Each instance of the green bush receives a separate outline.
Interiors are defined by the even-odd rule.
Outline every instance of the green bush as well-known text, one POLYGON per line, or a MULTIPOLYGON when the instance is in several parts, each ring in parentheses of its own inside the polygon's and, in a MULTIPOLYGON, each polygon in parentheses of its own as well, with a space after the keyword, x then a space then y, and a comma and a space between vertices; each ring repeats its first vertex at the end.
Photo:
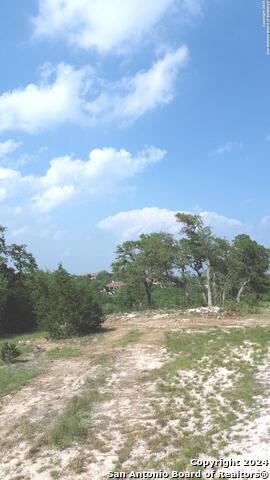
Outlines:
POLYGON ((47 295, 38 303, 39 307, 38 314, 41 326, 54 338, 66 338, 74 336, 80 336, 88 334, 99 329, 103 321, 103 316, 99 304, 94 301, 91 291, 88 286, 81 283, 73 277, 60 265, 56 271, 51 274, 49 278, 47 295))
POLYGON ((15 360, 21 353, 15 344, 14 344, 6 342, 2 344, 0 350, 0 356, 1 360, 5 363, 13 363, 15 360))

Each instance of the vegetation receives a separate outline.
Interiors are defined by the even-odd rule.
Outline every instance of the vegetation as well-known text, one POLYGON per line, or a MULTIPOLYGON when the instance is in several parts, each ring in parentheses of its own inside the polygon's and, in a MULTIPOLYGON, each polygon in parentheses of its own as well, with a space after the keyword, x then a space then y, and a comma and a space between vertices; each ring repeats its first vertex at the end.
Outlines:
POLYGON ((12 369, 8 366, 0 367, 0 398, 8 394, 17 390, 27 383, 28 381, 37 376, 41 373, 41 369, 37 367, 31 367, 22 365, 14 366, 12 369))
POLYGON ((0 347, 0 356, 1 360, 5 363, 13 363, 18 356, 20 356, 21 352, 20 351, 17 347, 16 344, 12 343, 4 342, 0 347))
POLYGON ((65 338, 75 336, 85 335, 99 329, 103 321, 102 312, 100 307, 93 299, 90 289, 85 285, 79 282, 73 277, 60 265, 55 272, 50 274, 46 287, 46 293, 42 292, 37 301, 37 305, 36 309, 39 325, 49 332, 50 336, 54 338, 65 338))
MULTIPOLYGON (((45 329, 52 338, 63 338, 87 334, 99 329, 103 321, 102 311, 98 303, 94 300, 89 286, 77 280, 75 276, 70 275, 60 264, 55 272, 46 272, 39 270, 32 254, 28 253, 25 245, 7 245, 5 238, 5 228, 0 227, 0 336, 32 331, 39 327, 45 329)), ((5 352, 6 359, 9 351, 11 359, 11 349, 15 352, 15 347, 6 347, 5 352)))
POLYGON ((116 346, 123 347, 125 347, 131 343, 137 342, 141 337, 143 333, 136 329, 132 329, 134 330, 131 330, 120 339, 116 344, 116 346))
POLYGON ((47 357, 51 359, 71 358, 75 358, 80 356, 81 354, 80 350, 67 345, 67 346, 53 348, 47 352, 47 357))
POLYGON ((182 213, 177 213, 176 217, 181 226, 180 230, 181 238, 178 239, 167 233, 156 233, 140 236, 139 240, 133 241, 128 241, 117 247, 117 256, 113 266, 113 271, 116 277, 123 280, 126 285, 126 291, 133 286, 140 296, 140 305, 145 297, 149 308, 154 307, 153 296, 154 289, 165 290, 168 294, 168 304, 176 306, 189 306, 206 305, 210 308, 214 305, 225 306, 232 303, 240 304, 243 298, 247 302, 256 303, 270 290, 270 278, 268 273, 270 262, 270 250, 254 241, 246 234, 238 235, 232 242, 214 235, 209 227, 204 226, 201 216, 182 213), (179 293, 178 299, 174 294, 176 288, 179 293))
POLYGON ((179 237, 162 232, 141 235, 139 239, 125 242, 117 247, 115 260, 112 266, 112 272, 101 271, 96 275, 77 276, 69 274, 60 264, 54 272, 39 270, 33 255, 27 251, 26 245, 6 244, 5 227, 0 227, 0 336, 33 331, 38 328, 46 330, 52 338, 63 338, 86 335, 101 328, 105 313, 139 310, 147 308, 180 308, 217 305, 226 308, 234 309, 255 307, 260 302, 270 301, 270 277, 268 272, 270 263, 270 251, 245 234, 239 235, 232 241, 215 236, 199 215, 177 213, 176 217, 179 224, 179 237), (112 291, 106 287, 112 279, 123 281, 119 288, 112 291))
POLYGON ((50 442, 54 447, 63 448, 69 445, 75 440, 78 439, 82 440, 87 434, 86 426, 88 422, 90 413, 90 401, 87 395, 83 396, 74 396, 65 410, 56 421, 50 433, 50 442))
POLYGON ((182 447, 180 453, 174 452, 169 459, 171 468, 181 470, 187 468, 191 458, 198 458, 202 455, 219 456, 221 449, 225 449, 229 431, 241 417, 241 425, 250 420, 260 405, 260 400, 264 392, 263 385, 259 383, 257 378, 258 368, 268 351, 270 339, 270 328, 251 327, 231 329, 227 331, 219 329, 208 329, 203 332, 186 333, 188 332, 168 333, 165 340, 167 349, 174 354, 174 359, 169 361, 162 369, 155 372, 155 376, 159 381, 158 385, 159 397, 154 404, 161 427, 166 424, 169 418, 177 417, 183 426, 188 418, 193 417, 195 424, 192 432, 186 433, 184 429, 179 434, 182 447), (207 395, 207 389, 212 384, 214 389, 211 395, 207 395), (192 376, 185 375, 188 371, 193 372, 192 376), (163 408, 160 409, 161 397, 163 408), (182 402, 178 407, 180 398, 182 402), (248 351, 251 355, 245 355, 248 351))

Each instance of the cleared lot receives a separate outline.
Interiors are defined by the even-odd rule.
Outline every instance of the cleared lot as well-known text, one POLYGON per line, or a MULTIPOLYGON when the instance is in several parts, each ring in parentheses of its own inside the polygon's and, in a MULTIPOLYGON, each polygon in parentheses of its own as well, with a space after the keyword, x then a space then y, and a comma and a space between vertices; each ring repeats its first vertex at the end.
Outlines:
POLYGON ((16 338, 24 351, 23 362, 0 368, 2 395, 0 411, 1 449, 0 470, 1 480, 45 479, 103 479, 111 469, 116 471, 171 469, 182 470, 189 467, 190 459, 200 455, 215 457, 236 454, 261 454, 269 445, 270 410, 268 400, 270 384, 269 354, 270 330, 268 319, 184 316, 179 313, 156 313, 109 316, 103 332, 94 336, 62 342, 51 342, 38 335, 16 338))

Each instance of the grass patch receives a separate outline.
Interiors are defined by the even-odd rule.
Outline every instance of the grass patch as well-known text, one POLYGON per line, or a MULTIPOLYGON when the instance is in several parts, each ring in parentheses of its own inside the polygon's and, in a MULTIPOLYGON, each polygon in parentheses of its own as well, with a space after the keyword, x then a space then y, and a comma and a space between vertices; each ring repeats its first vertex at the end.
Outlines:
POLYGON ((256 353, 257 356, 256 361, 260 360, 266 353, 270 339, 270 329, 265 329, 261 327, 255 327, 251 328, 245 328, 233 329, 226 331, 217 329, 203 333, 168 333, 165 340, 166 346, 172 353, 178 354, 177 358, 165 366, 172 372, 182 369, 190 369, 198 367, 198 363, 205 357, 214 365, 221 365, 226 363, 226 352, 230 353, 233 347, 243 347, 248 342, 256 345, 258 349, 256 353))
POLYGON ((108 354, 104 353, 99 355, 95 358, 94 362, 96 365, 103 366, 103 367, 107 366, 111 363, 114 358, 115 357, 111 354, 108 354))
POLYGON ((57 347, 52 349, 47 352, 47 357, 50 359, 56 359, 75 358, 80 356, 81 354, 80 350, 77 349, 70 346, 64 346, 62 347, 57 347))
POLYGON ((45 331, 35 331, 30 333, 9 335, 0 338, 0 346, 2 344, 1 343, 10 342, 14 343, 25 342, 40 339, 44 339, 48 335, 45 331))
POLYGON ((142 334, 138 329, 132 329, 113 345, 119 347, 124 347, 131 343, 135 343, 136 342, 141 338, 142 334))
POLYGON ((258 368, 267 353, 270 341, 270 329, 261 327, 243 327, 245 328, 221 329, 216 328, 202 332, 179 332, 167 333, 165 340, 166 346, 174 358, 153 374, 157 382, 157 402, 153 403, 156 418, 162 431, 174 417, 180 423, 177 431, 177 440, 180 448, 169 455, 166 461, 170 469, 182 470, 188 468, 190 459, 205 455, 215 456, 217 451, 221 454, 228 444, 230 429, 238 423, 241 414, 241 423, 251 419, 258 409, 263 393, 263 389, 257 379, 258 368), (193 420, 187 436, 185 417, 193 420), (208 394, 204 392, 206 384, 210 385, 210 390, 208 394), (158 407, 162 402, 162 408, 158 407), (187 373, 192 370, 192 374, 187 373))
POLYGON ((23 366, 13 365, 9 367, 8 366, 0 367, 0 398, 12 392, 19 390, 23 386, 30 380, 34 378, 43 373, 41 369, 36 367, 31 367, 31 368, 23 366))
POLYGON ((54 446, 61 449, 65 448, 70 445, 73 441, 87 437, 87 426, 89 423, 91 416, 91 398, 87 395, 83 396, 74 396, 65 410, 58 418, 51 431, 49 437, 50 443, 54 446))
MULTIPOLYGON (((105 395, 101 395, 98 388, 103 384, 107 374, 106 370, 104 373, 95 379, 91 379, 87 380, 84 390, 80 395, 75 395, 70 401, 62 414, 60 414, 48 432, 47 436, 49 444, 57 448, 62 449, 69 447, 72 443, 77 442, 79 443, 86 440, 88 435, 88 430, 92 422, 92 416, 94 405, 106 397, 105 395)), ((91 438, 94 444, 94 439, 91 438)))

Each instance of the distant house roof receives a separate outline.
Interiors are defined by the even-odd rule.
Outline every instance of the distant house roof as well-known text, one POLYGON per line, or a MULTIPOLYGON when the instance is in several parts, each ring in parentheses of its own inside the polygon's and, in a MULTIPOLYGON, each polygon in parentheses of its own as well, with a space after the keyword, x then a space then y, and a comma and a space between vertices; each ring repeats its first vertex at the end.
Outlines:
POLYGON ((124 284, 124 282, 120 281, 115 281, 113 280, 107 284, 106 287, 107 289, 112 290, 117 289, 123 286, 124 284))
POLYGON ((83 277, 92 279, 96 279, 97 273, 82 273, 76 276, 81 277, 83 277))

